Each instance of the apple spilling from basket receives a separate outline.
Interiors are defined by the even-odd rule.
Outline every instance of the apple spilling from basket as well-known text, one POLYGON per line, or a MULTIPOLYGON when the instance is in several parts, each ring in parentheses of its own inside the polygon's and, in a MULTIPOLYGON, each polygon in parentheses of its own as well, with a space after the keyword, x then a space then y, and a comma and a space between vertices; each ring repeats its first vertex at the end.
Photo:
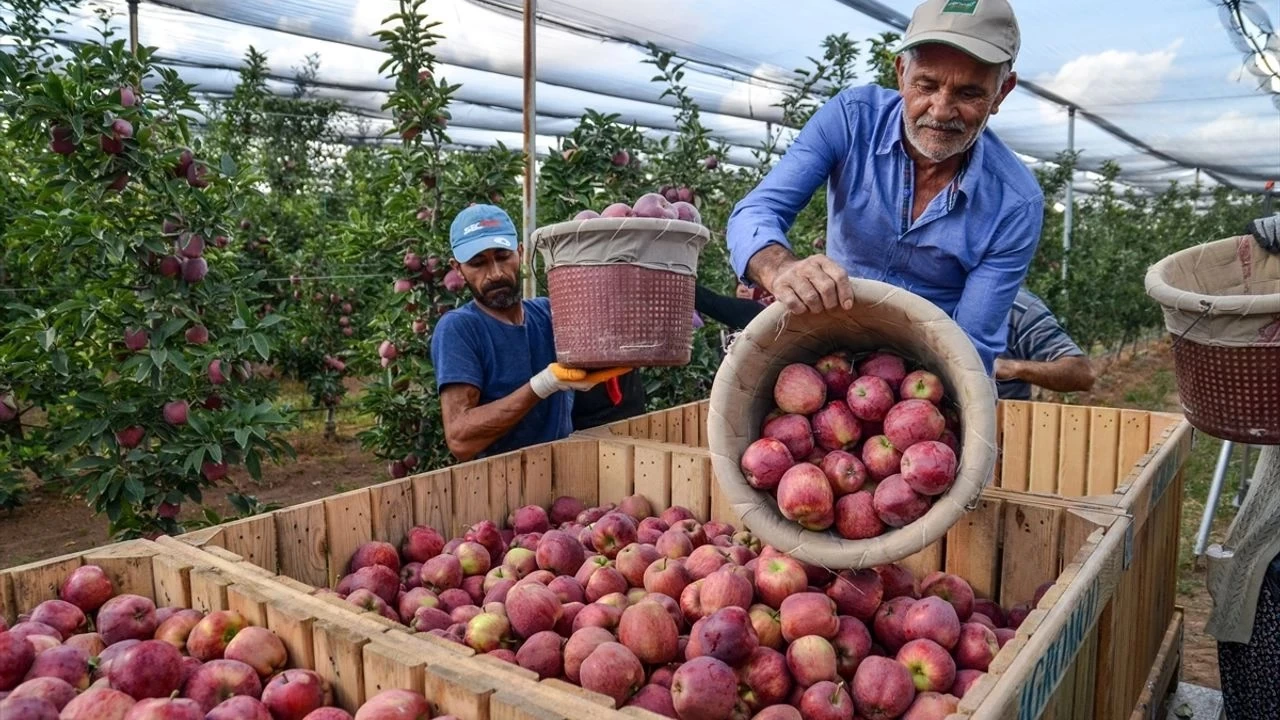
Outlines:
POLYGON ((353 555, 335 593, 348 603, 526 669, 543 678, 557 678, 611 698, 617 707, 636 706, 677 719, 850 720, 855 718, 943 719, 984 672, 1052 582, 1038 589, 1033 600, 1007 609, 978 595, 963 577, 937 571, 920 578, 899 564, 836 573, 798 561, 722 521, 699 522, 689 509, 675 505, 656 514, 646 497, 635 495, 595 508, 570 497, 559 497, 547 508, 532 504, 514 510, 505 527, 483 520, 452 540, 427 525, 412 527, 398 547, 382 541, 363 543, 353 555))
MULTIPOLYGON (((347 711, 333 706, 329 682, 312 670, 286 668, 287 652, 283 641, 269 629, 248 625, 242 615, 233 611, 204 612, 178 607, 157 607, 149 597, 117 592, 109 576, 97 565, 85 565, 73 571, 60 586, 59 598, 41 602, 10 628, 0 616, 0 717, 4 720, 353 720, 347 711)), ((431 716, 431 706, 423 694, 390 688, 369 698, 355 713, 355 720, 425 719, 431 716)))
POLYGON ((652 192, 643 194, 632 204, 617 202, 609 205, 598 212, 590 209, 581 211, 572 219, 576 221, 603 218, 646 218, 676 220, 701 223, 700 211, 690 202, 679 200, 672 202, 661 193, 652 192))
POLYGON ((939 377, 926 369, 910 369, 901 355, 876 350, 859 359, 844 350, 823 356, 813 364, 795 363, 783 367, 773 387, 774 409, 765 417, 759 438, 749 445, 740 459, 740 467, 749 485, 772 494, 782 515, 811 531, 835 530, 841 537, 852 540, 873 538, 916 521, 929 510, 936 498, 946 493, 955 481, 958 461, 957 417, 944 403, 948 391, 939 377))

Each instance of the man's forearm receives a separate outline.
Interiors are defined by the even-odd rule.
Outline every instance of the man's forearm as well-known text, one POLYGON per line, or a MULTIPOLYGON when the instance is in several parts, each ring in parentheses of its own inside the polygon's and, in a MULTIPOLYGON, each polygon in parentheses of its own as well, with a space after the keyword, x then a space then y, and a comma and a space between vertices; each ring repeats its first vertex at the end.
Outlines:
POLYGON ((1017 379, 1056 392, 1077 392, 1086 391, 1092 388, 1095 378, 1091 365, 1085 357, 1071 356, 1048 362, 1002 359, 1001 363, 1007 366, 1007 373, 1011 379, 1017 379))
POLYGON ((509 395, 486 404, 477 406, 464 411, 457 416, 446 430, 447 443, 451 452, 461 461, 467 461, 473 458, 509 432, 536 406, 540 400, 527 382, 509 395))
POLYGON ((786 266, 797 261, 796 256, 785 247, 779 244, 774 243, 768 245, 757 252, 750 259, 747 266, 747 278, 773 294, 773 281, 786 266))

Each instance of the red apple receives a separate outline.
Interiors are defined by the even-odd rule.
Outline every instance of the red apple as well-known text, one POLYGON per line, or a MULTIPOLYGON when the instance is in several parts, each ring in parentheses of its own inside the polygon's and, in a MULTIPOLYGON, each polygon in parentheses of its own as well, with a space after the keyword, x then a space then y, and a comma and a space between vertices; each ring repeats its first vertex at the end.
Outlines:
POLYGON ((815 440, 810 422, 807 416, 799 414, 784 414, 764 422, 761 432, 762 437, 777 439, 785 445, 793 460, 805 459, 815 450, 815 440))
POLYGON ((301 669, 288 669, 273 677, 262 690, 261 699, 270 712, 274 720, 302 720, 316 709, 331 703, 332 693, 328 684, 317 672, 301 669))
POLYGON ((869 477, 865 466, 857 457, 850 453, 842 450, 835 450, 826 454, 821 461, 820 466, 830 482, 834 496, 838 498, 859 491, 869 477))
POLYGON ((550 522, 548 514, 540 505, 527 505, 517 509, 513 512, 509 522, 516 534, 522 534, 534 532, 543 533, 550 529, 550 522))
POLYGON ((924 399, 937 406, 941 401, 944 393, 944 386, 939 377, 934 374, 924 370, 917 370, 908 374, 900 385, 899 396, 903 399, 924 399))
POLYGON ((533 635, 522 643, 516 653, 516 663, 526 669, 536 673, 540 679, 560 676, 563 671, 563 647, 566 640, 554 631, 542 631, 533 635))
POLYGON ((154 603, 151 599, 133 594, 122 594, 110 598, 99 609, 96 618, 96 629, 108 645, 112 645, 127 639, 147 640, 153 637, 157 628, 154 603))
POLYGON ((720 720, 727 718, 737 703, 737 679, 733 669, 722 661, 710 656, 701 656, 682 664, 673 676, 671 690, 674 708, 680 720, 720 720))
POLYGON ((975 594, 970 584, 965 579, 953 574, 941 572, 932 572, 922 580, 920 588, 921 597, 930 596, 936 596, 947 601, 953 606, 960 621, 964 622, 968 620, 974 610, 975 602, 975 594))
POLYGON ((828 397, 844 398, 855 377, 852 365, 846 353, 838 351, 826 355, 820 358, 814 363, 814 367, 821 375, 827 387, 828 397))
POLYGON ((957 465, 955 453, 943 443, 938 441, 926 441, 913 444, 903 452, 900 462, 901 474, 905 482, 914 490, 922 495, 935 496, 946 492, 955 480, 957 465))
POLYGON ((852 685, 854 703, 858 713, 869 718, 897 718, 904 714, 914 700, 916 691, 910 673, 905 666, 890 658, 871 656, 862 661, 855 673, 852 685))
POLYGON ((903 618, 903 636, 906 640, 927 639, 934 641, 948 651, 955 649, 960 633, 960 621, 954 608, 949 602, 935 596, 926 596, 915 602, 905 612, 903 618))
POLYGON ((689 655, 688 659, 703 655, 715 657, 733 666, 737 666, 746 660, 759 645, 759 641, 746 609, 734 606, 721 609, 707 615, 697 623, 690 633, 690 647, 697 646, 696 655, 689 655))
POLYGON ((851 494, 842 496, 836 502, 834 510, 836 531, 843 538, 853 540, 866 539, 882 535, 887 528, 876 511, 872 493, 865 490, 861 490, 851 494))
POLYGON ((77 634, 85 629, 87 621, 85 614, 80 608, 70 602, 55 599, 42 602, 31 611, 29 620, 35 622, 43 622, 58 631, 60 638, 65 638, 77 634))
POLYGON ((189 677, 184 687, 184 696, 197 702, 206 714, 230 697, 247 696, 256 699, 262 696, 263 689, 259 675, 251 666, 237 660, 219 659, 206 662, 189 677))
MULTIPOLYGON (((991 619, 997 629, 1007 626, 1006 612, 999 605, 993 601, 985 598, 976 598, 973 603, 972 613, 980 613, 991 619)), ((959 607, 957 611, 959 615, 959 607)))
POLYGON ((779 608, 786 598, 801 592, 807 587, 807 576, 802 565, 790 556, 781 555, 773 557, 761 558, 755 569, 755 585, 760 598, 765 604, 773 608, 779 608))
POLYGON ((839 628, 837 608, 834 601, 820 592, 800 592, 785 598, 780 605, 781 627, 783 638, 788 642, 793 642, 800 637, 807 635, 816 635, 828 639, 834 638, 839 628))
POLYGON ((677 658, 679 628, 669 612, 661 603, 652 601, 642 601, 623 610, 618 629, 618 638, 621 643, 633 652, 640 661, 647 664, 656 664, 667 663, 677 658))
POLYGON ((1005 627, 995 629, 994 634, 997 639, 999 648, 1003 648, 1006 644, 1016 636, 1016 631, 1010 629, 1005 627))
POLYGON ((239 661, 250 666, 263 678, 268 678, 284 668, 287 658, 286 648, 280 638, 268 628, 250 626, 244 628, 235 635, 225 649, 224 658, 239 661))
POLYGON ((748 483, 753 487, 764 490, 771 490, 776 488, 782 476, 794 463, 793 457, 785 444, 779 439, 772 437, 762 437, 749 445, 742 457, 741 468, 748 483))
POLYGON ((423 693, 401 689, 391 688, 382 690, 368 699, 356 712, 355 720, 425 720, 431 716, 431 707, 423 693))
POLYGON ((835 649, 827 639, 814 635, 807 635, 797 639, 788 646, 786 653, 787 665, 798 688, 805 688, 822 681, 835 681, 839 679, 837 668, 837 657, 835 649))
POLYGON ((861 459, 871 480, 878 482, 899 473, 902 454, 885 435, 876 435, 868 438, 862 448, 861 459))
POLYGON ((106 687, 92 687, 67 703, 58 717, 62 720, 123 720, 130 709, 135 705, 136 701, 125 693, 106 687))
POLYGON ((628 514, 616 511, 609 512, 592 525, 592 543, 598 552, 611 559, 624 547, 635 542, 637 534, 637 521, 628 514))
POLYGON ((917 599, 920 595, 920 589, 915 577, 910 570, 896 563, 874 567, 884 583, 884 597, 885 601, 898 597, 904 596, 917 599))
POLYGON ((601 644, 616 641, 612 633, 603 627, 589 626, 575 630, 564 645, 564 669, 565 677, 576 684, 580 682, 579 670, 583 661, 601 644))
POLYGON ((376 565, 383 565, 398 573, 401 567, 400 558, 395 546, 389 543, 380 541, 370 541, 361 544, 352 556, 349 563, 348 572, 353 573, 365 567, 376 565))
POLYGON ((808 463, 800 463, 787 471, 781 479, 777 491, 778 506, 783 516, 810 530, 824 530, 834 523, 834 497, 831 486, 825 474, 818 466, 808 463))
POLYGON ((60 598, 76 606, 86 613, 99 609, 114 595, 114 586, 101 567, 94 565, 84 565, 73 571, 62 584, 59 591, 60 598))
POLYGON ((901 596, 890 599, 883 603, 878 610, 873 621, 873 628, 875 639, 890 653, 896 653, 906 642, 903 626, 905 614, 917 601, 911 597, 901 596))
POLYGON ((930 639, 911 639, 897 652, 896 659, 910 671, 915 687, 919 692, 944 692, 950 689, 955 680, 956 664, 945 648, 930 639))
POLYGON ((126 693, 137 700, 165 697, 179 689, 182 678, 182 656, 174 646, 166 642, 157 640, 145 640, 131 647, 113 660, 107 673, 111 686, 126 693))
POLYGON ((489 549, 477 542, 470 541, 463 541, 450 553, 457 557, 464 577, 477 576, 484 576, 490 569, 492 565, 489 549))
POLYGON ((915 700, 901 720, 944 720, 957 711, 959 699, 953 695, 930 691, 918 693, 915 700))
POLYGON ((258 699, 244 695, 238 695, 227 699, 219 704, 207 713, 205 720, 272 720, 270 713, 264 704, 258 699))
POLYGON ((579 499, 569 496, 560 496, 553 501, 550 512, 550 523, 555 526, 571 521, 586 509, 585 504, 579 499))
POLYGON ((994 631, 980 624, 974 623, 964 623, 961 628, 956 647, 954 649, 957 668, 986 671, 1001 647, 994 631))
POLYGON ((794 363, 784 367, 780 372, 774 386, 774 397, 777 407, 784 412, 807 415, 817 412, 826 400, 827 391, 825 382, 821 374, 811 366, 801 363, 794 363))
POLYGON ((549 570, 558 575, 575 575, 585 560, 585 551, 581 543, 567 533, 557 530, 552 530, 543 534, 536 552, 538 568, 549 570))
POLYGON ((885 351, 878 351, 872 353, 860 361, 857 365, 857 370, 860 375, 872 375, 885 379, 893 389, 899 387, 907 374, 903 358, 893 353, 885 351))
POLYGON ((188 638, 191 632, 204 616, 201 612, 191 609, 184 609, 176 612, 160 623, 155 632, 155 639, 167 642, 175 647, 180 652, 186 652, 188 638))
POLYGON ((945 430, 945 419, 936 406, 927 400, 910 399, 899 402, 889 411, 884 420, 884 433, 895 447, 904 451, 914 444, 919 442, 939 440, 945 430))
POLYGON ((190 655, 204 662, 222 658, 228 643, 248 624, 243 616, 235 611, 215 611, 205 616, 191 631, 187 639, 187 648, 190 655))
POLYGON ((977 670, 966 669, 957 671, 955 681, 949 693, 958 698, 963 698, 970 688, 984 677, 987 673, 977 670))
POLYGON ((512 630, 520 637, 527 638, 537 633, 550 630, 555 627, 560 618, 562 611, 561 602, 554 592, 548 587, 535 582, 520 582, 509 590, 505 602, 506 610, 512 630))
POLYGON ((800 698, 799 707, 802 716, 808 720, 852 720, 854 711, 854 704, 843 684, 825 680, 808 687, 800 698))
POLYGON ((885 380, 876 376, 864 375, 855 380, 844 395, 845 401, 853 416, 860 420, 875 423, 882 422, 896 401, 893 390, 885 380))
POLYGON ((916 492, 905 482, 899 473, 884 479, 877 487, 873 496, 873 505, 877 514, 884 523, 891 527, 903 527, 910 524, 927 513, 931 505, 929 498, 916 492))
POLYGON ((750 621, 756 633, 760 645, 778 650, 783 649, 784 641, 781 630, 781 620, 780 613, 775 609, 767 605, 759 603, 749 608, 750 621))
POLYGON ((883 599, 883 582, 878 573, 871 569, 842 570, 835 576, 825 590, 825 594, 833 600, 840 615, 849 615, 863 621, 872 620, 883 599))

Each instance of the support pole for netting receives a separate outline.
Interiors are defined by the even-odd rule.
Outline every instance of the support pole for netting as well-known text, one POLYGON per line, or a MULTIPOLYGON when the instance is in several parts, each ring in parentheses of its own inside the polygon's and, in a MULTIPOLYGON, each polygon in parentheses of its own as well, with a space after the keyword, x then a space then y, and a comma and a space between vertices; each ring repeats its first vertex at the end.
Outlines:
POLYGON ((523 113, 523 123, 525 166, 523 189, 523 296, 527 298, 536 297, 537 291, 533 267, 534 249, 532 245, 532 234, 536 226, 536 6, 536 0, 524 0, 523 113))
POLYGON ((140 0, 128 0, 129 29, 130 45, 130 49, 132 54, 136 55, 138 44, 138 5, 140 0))
MULTIPOLYGON (((1065 281, 1067 277, 1073 226, 1073 185, 1075 169, 1074 159, 1073 157, 1071 172, 1067 179, 1065 191, 1064 226, 1063 239, 1063 256, 1061 266, 1062 279, 1065 281)), ((1076 111, 1075 106, 1068 106, 1068 140, 1067 147, 1068 153, 1074 153, 1074 130, 1076 111)))

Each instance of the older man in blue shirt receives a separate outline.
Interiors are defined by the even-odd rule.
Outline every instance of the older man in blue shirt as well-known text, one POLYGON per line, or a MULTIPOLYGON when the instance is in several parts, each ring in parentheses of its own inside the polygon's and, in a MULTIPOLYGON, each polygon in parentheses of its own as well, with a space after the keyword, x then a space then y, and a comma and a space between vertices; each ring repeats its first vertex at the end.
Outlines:
POLYGON ((985 125, 1017 83, 1012 68, 1019 46, 1018 24, 1006 0, 930 0, 917 7, 895 63, 900 91, 871 86, 846 89, 819 108, 768 175, 736 207, 728 222, 727 239, 734 271, 746 282, 761 285, 796 314, 852 307, 850 275, 891 283, 929 299, 953 317, 971 338, 989 372, 1007 343, 1006 318, 1036 250, 1042 224, 1044 197, 1033 174, 985 125), (796 216, 823 182, 828 182, 828 254, 797 259, 785 237, 796 216))

